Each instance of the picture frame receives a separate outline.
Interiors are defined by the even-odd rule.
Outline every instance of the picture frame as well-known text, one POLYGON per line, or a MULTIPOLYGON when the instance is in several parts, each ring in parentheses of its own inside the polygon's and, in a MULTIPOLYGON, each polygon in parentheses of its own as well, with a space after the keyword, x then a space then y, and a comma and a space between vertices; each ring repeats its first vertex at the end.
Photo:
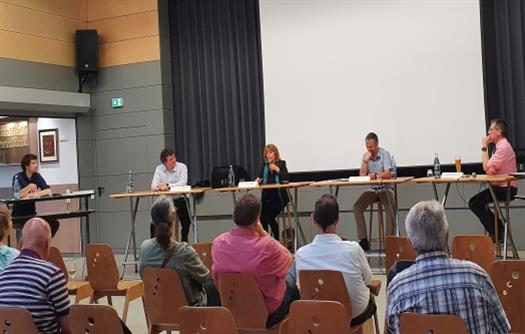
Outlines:
POLYGON ((46 130, 39 130, 39 149, 40 161, 41 163, 54 162, 59 162, 59 140, 58 129, 48 129, 46 130))

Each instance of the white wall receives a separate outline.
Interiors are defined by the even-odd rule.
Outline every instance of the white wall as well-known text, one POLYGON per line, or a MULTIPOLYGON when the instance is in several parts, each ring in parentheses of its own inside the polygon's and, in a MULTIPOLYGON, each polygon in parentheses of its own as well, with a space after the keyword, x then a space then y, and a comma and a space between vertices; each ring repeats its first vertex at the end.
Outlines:
POLYGON ((58 184, 78 184, 77 152, 76 131, 75 119, 63 118, 38 118, 37 123, 38 130, 54 129, 58 127, 59 141, 59 162, 55 163, 40 163, 40 172, 49 185, 58 184))
POLYGON ((357 168, 365 151, 364 138, 370 130, 379 134, 381 145, 395 155, 398 166, 424 165, 433 163, 434 152, 439 152, 441 163, 453 163, 455 154, 461 154, 464 162, 479 162, 481 138, 485 132, 479 0, 260 0, 265 106, 266 140, 278 146, 291 171, 357 168))
MULTIPOLYGON (((76 131, 75 119, 62 118, 38 118, 37 123, 38 130, 54 129, 58 127, 59 139, 59 162, 55 163, 40 163, 40 172, 49 185, 58 184, 78 184, 77 154, 76 131)), ((0 167, 0 187, 11 187, 12 177, 21 170, 19 166, 7 166, 5 167, 0 167)), ((37 155, 38 157, 38 152, 31 152, 37 155)))

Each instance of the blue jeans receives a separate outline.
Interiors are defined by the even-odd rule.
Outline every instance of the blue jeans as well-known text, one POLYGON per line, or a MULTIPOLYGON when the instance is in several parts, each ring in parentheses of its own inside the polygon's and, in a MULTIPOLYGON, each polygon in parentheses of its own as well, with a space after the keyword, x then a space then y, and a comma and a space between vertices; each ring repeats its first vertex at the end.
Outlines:
POLYGON ((294 276, 290 273, 295 267, 293 264, 286 278, 286 285, 285 292, 282 303, 277 310, 268 317, 267 324, 268 329, 273 326, 283 320, 289 312, 289 310, 291 303, 301 298, 298 290, 294 276))

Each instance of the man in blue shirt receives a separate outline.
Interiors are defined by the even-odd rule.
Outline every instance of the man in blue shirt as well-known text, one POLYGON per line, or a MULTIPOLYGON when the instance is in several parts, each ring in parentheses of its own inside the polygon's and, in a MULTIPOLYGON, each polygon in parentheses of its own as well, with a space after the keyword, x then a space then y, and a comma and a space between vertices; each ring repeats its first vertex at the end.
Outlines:
MULTIPOLYGON (((29 153, 24 156, 21 161, 21 165, 22 171, 13 176, 12 183, 14 189, 15 180, 17 180, 20 188, 20 198, 23 199, 34 198, 48 195, 52 195, 51 189, 42 176, 38 172, 39 165, 38 164, 38 159, 36 155, 29 153)), ((13 207, 13 216, 32 215, 36 214, 35 201, 29 201, 25 203, 16 203, 13 207)), ((53 237, 55 235, 59 227, 59 222, 56 220, 49 220, 48 222, 50 226, 52 235, 53 237)))

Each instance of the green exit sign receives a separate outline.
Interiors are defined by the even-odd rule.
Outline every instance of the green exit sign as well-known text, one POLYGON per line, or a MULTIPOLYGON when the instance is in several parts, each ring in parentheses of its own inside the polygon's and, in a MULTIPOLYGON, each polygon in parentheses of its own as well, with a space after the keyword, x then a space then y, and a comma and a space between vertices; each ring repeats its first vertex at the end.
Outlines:
POLYGON ((124 98, 118 97, 116 98, 112 98, 112 108, 122 108, 124 104, 123 99, 124 98))

